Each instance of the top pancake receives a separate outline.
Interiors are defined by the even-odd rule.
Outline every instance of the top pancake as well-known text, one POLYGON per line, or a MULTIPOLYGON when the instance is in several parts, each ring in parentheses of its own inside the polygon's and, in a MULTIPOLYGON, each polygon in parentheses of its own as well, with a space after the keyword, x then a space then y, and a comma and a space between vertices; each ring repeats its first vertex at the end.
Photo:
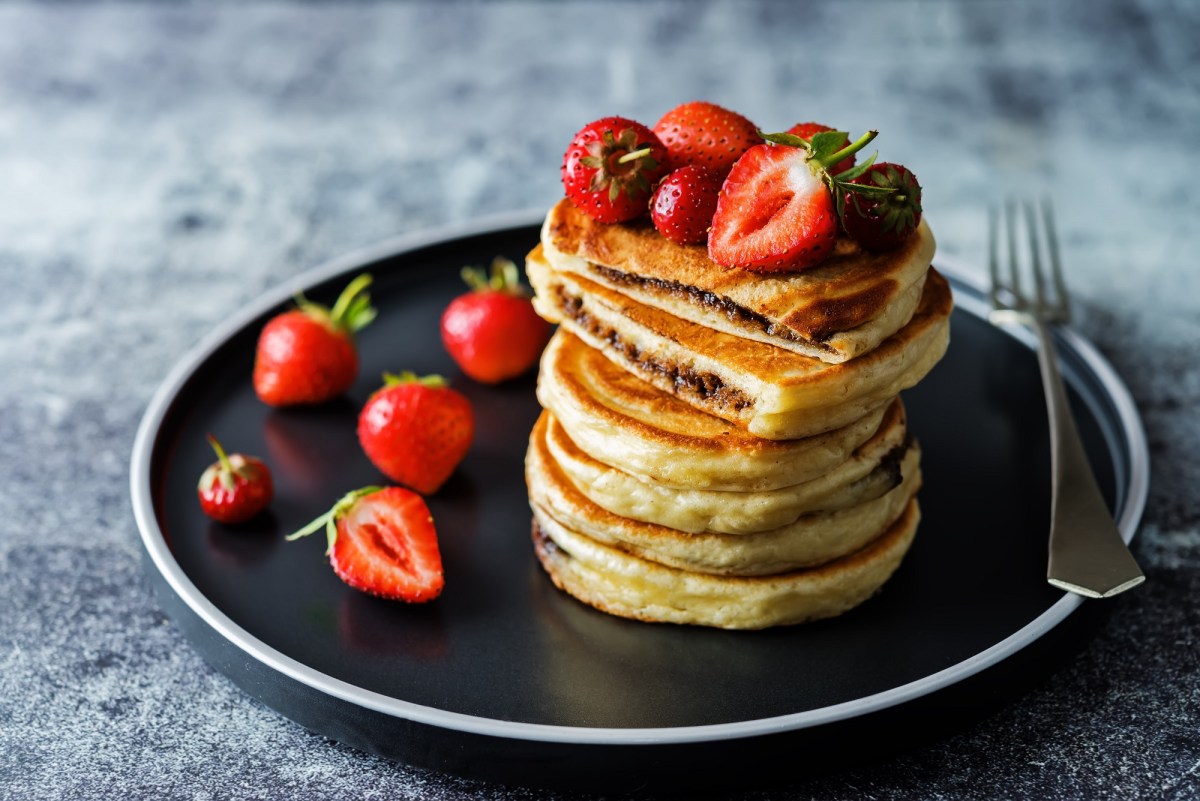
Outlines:
POLYGON ((641 303, 580 276, 554 270, 546 262, 540 243, 527 257, 526 274, 535 292, 534 307, 544 318, 557 323, 614 362, 654 386, 703 411, 741 426, 755 436, 770 439, 793 439, 817 435, 844 426, 891 401, 900 392, 918 383, 938 362, 947 348, 953 299, 947 281, 929 268, 920 303, 908 323, 870 352, 843 363, 831 364, 766 344, 714 330, 641 303))
POLYGON ((573 273, 653 307, 716 330, 773 345, 831 363, 839 363, 868 352, 907 323, 920 300, 923 283, 935 250, 934 236, 924 221, 902 247, 885 253, 868 253, 844 236, 838 240, 833 254, 822 264, 801 272, 766 274, 719 266, 710 260, 703 246, 680 246, 666 240, 648 223, 605 224, 595 221, 565 198, 552 208, 543 225, 541 241, 546 259, 556 271, 573 273))

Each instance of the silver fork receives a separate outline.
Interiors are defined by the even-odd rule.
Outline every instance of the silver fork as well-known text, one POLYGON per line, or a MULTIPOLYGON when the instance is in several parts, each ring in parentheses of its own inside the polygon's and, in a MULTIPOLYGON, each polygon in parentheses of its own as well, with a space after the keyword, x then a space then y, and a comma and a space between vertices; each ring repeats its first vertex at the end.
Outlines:
POLYGON ((1009 200, 1002 211, 994 205, 989 212, 989 260, 992 311, 988 318, 995 324, 1019 324, 1031 328, 1037 336, 1039 364, 1045 390, 1051 440, 1052 498, 1047 581, 1055 587, 1091 598, 1111 597, 1142 583, 1145 578, 1123 540, 1101 494, 1081 442, 1059 370, 1050 325, 1068 323, 1070 312, 1050 203, 1044 199, 1039 205, 1009 200), (1032 297, 1023 287, 1018 250, 1018 226, 1026 230, 1029 265, 1024 277, 1030 278, 1032 297), (1008 260, 1007 283, 1000 273, 1000 229, 1002 216, 1008 260), (1048 282, 1042 256, 1046 256, 1050 266, 1048 282))

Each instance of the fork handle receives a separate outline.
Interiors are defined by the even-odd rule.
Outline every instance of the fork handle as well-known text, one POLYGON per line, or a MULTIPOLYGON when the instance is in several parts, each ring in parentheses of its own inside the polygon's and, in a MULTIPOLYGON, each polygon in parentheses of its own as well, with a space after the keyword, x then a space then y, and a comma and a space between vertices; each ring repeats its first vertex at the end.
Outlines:
POLYGON ((1051 440, 1052 498, 1047 581, 1056 587, 1091 598, 1110 597, 1143 583, 1144 577, 1115 524, 1099 488, 1083 447, 1069 405, 1065 386, 1057 365, 1057 355, 1048 325, 1030 315, 1029 321, 1038 339, 1038 358, 1045 391, 1051 440))

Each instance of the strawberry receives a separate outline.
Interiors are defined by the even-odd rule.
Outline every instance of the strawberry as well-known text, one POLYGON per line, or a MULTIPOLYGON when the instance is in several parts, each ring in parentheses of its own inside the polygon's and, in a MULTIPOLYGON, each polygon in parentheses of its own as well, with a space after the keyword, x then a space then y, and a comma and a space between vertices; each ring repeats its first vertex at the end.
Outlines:
POLYGON ((660 183, 651 201, 651 218, 656 229, 666 238, 680 245, 699 244, 706 241, 721 189, 723 174, 713 169, 696 165, 688 165, 675 170, 660 183))
POLYGON ((441 376, 416 377, 411 371, 397 376, 385 374, 383 387, 372 394, 360 412, 357 429, 360 443, 369 460, 388 477, 423 494, 432 494, 446 481, 467 453, 474 435, 474 414, 468 399, 448 386, 441 376))
POLYGON ((887 163, 875 163, 851 183, 893 190, 877 198, 864 197, 851 191, 846 194, 843 222, 846 232, 863 248, 873 251, 889 250, 899 246, 917 227, 921 219, 921 187, 914 174, 902 165, 887 163))
POLYGON ((359 362, 353 335, 373 320, 376 313, 365 290, 372 280, 371 275, 363 274, 354 279, 343 291, 331 310, 297 295, 297 308, 278 315, 267 323, 258 339, 253 376, 254 389, 260 400, 271 406, 322 403, 347 391, 357 376, 359 362))
POLYGON ((667 150, 653 132, 640 123, 614 116, 592 122, 577 132, 565 153, 561 173, 567 196, 581 209, 600 222, 610 223, 631 220, 645 213, 652 186, 667 170, 667 150))
MULTIPOLYGON (((787 133, 809 141, 817 133, 833 131, 834 129, 816 122, 799 123, 788 129, 787 133)), ((832 175, 836 175, 852 168, 856 162, 853 154, 835 164, 829 171, 832 175)), ((851 144, 849 136, 843 136, 839 144, 839 148, 844 148, 851 144)))
POLYGON ((228 456, 215 437, 208 435, 207 439, 219 459, 206 469, 199 480, 197 491, 202 510, 207 516, 222 523, 231 524, 246 522, 260 513, 270 502, 273 496, 273 483, 270 471, 262 461, 256 458, 237 453, 228 456))
POLYGON ((422 497, 409 490, 397 487, 384 488, 372 486, 350 492, 335 503, 331 510, 285 539, 291 542, 325 527, 328 545, 326 552, 336 575, 352 587, 379 597, 414 602, 425 602, 438 597, 444 586, 444 576, 436 532, 430 512, 422 497))
POLYGON ((697 101, 680 105, 667 112, 652 128, 670 153, 671 165, 676 168, 691 164, 705 166, 724 173, 751 147, 762 142, 756 126, 744 116, 712 103, 697 101))
POLYGON ((819 132, 808 141, 787 133, 765 135, 769 143, 751 148, 737 161, 724 183, 713 220, 708 243, 709 257, 718 264, 763 272, 803 270, 824 260, 832 250, 838 233, 845 190, 878 195, 886 190, 848 183, 868 168, 875 157, 845 173, 832 177, 827 168, 867 145, 878 133, 872 130, 848 147, 838 147, 844 132, 819 132))
POLYGON ((441 318, 441 335, 444 346, 457 364, 471 378, 482 383, 495 384, 525 373, 537 360, 550 335, 551 326, 535 312, 528 296, 520 285, 518 268, 512 261, 498 257, 493 262, 490 278, 477 268, 463 268, 462 276, 472 291, 456 297, 445 309, 441 318))

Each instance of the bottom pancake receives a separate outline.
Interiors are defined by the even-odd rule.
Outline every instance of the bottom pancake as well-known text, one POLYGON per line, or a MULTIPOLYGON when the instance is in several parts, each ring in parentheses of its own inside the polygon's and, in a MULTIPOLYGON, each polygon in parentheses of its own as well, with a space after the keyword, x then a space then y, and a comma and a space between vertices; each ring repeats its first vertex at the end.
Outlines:
POLYGON ((535 508, 532 532, 536 555, 556 586, 579 600, 609 614, 643 621, 701 625, 730 629, 758 629, 837 616, 864 602, 878 591, 898 567, 912 543, 921 514, 914 498, 899 518, 883 534, 858 551, 815 568, 768 576, 729 577, 695 573, 659 565, 613 548, 568 529, 535 508))

